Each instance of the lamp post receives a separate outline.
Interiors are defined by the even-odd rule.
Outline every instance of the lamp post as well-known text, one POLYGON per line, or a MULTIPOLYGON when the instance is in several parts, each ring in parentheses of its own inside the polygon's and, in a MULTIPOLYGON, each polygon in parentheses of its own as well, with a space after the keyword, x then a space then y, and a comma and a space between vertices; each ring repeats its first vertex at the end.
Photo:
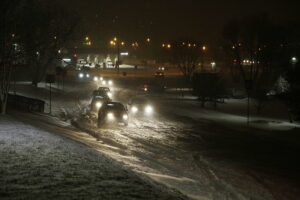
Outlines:
POLYGON ((114 37, 113 40, 110 41, 110 45, 112 46, 116 46, 117 50, 117 59, 115 65, 118 72, 119 73, 120 56, 120 45, 123 46, 125 46, 125 42, 119 42, 117 37, 114 37))
POLYGON ((201 59, 201 72, 203 72, 204 68, 204 54, 207 49, 207 47, 206 46, 202 46, 202 50, 201 59))

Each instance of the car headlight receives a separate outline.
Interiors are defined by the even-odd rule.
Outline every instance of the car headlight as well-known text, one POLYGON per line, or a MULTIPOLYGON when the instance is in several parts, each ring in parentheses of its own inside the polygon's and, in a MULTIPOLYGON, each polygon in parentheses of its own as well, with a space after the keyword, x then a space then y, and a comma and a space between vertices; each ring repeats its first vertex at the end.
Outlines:
POLYGON ((112 97, 112 93, 111 92, 107 92, 107 95, 111 98, 112 97))
POLYGON ((153 109, 151 105, 150 107, 149 105, 145 107, 145 110, 146 114, 150 114, 153 113, 153 109))
POLYGON ((88 74, 86 74, 86 77, 89 78, 91 76, 88 74))
POLYGON ((101 102, 97 102, 96 105, 97 108, 99 108, 103 105, 102 104, 101 102))
POLYGON ((107 116, 108 120, 114 120, 114 114, 112 113, 108 113, 107 116))
POLYGON ((128 120, 128 115, 126 114, 124 114, 123 117, 124 120, 128 120))
POLYGON ((108 85, 113 85, 113 83, 110 79, 108 82, 108 85))
POLYGON ((146 93, 148 90, 148 88, 145 87, 144 90, 146 93))
POLYGON ((98 81, 98 77, 94 77, 94 81, 98 81))
POLYGON ((134 113, 138 112, 138 108, 134 106, 132 107, 131 108, 132 113, 134 113))
POLYGON ((100 77, 100 81, 103 81, 103 77, 100 77))
POLYGON ((83 78, 84 76, 84 74, 83 73, 79 73, 79 78, 83 78))
POLYGON ((102 81, 102 85, 106 85, 106 81, 102 81))

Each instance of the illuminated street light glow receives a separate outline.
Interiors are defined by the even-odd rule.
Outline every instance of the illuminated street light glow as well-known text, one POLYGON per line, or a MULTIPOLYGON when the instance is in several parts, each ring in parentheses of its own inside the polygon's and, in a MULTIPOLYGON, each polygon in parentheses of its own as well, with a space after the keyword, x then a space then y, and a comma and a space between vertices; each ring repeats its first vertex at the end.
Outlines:
POLYGON ((121 42, 121 45, 124 46, 125 44, 125 42, 121 42))
POLYGON ((117 41, 117 37, 114 37, 113 41, 114 39, 115 43, 117 41))
POLYGON ((215 70, 216 64, 215 62, 211 62, 212 71, 213 70, 215 70))
POLYGON ((205 46, 203 46, 202 49, 204 51, 208 48, 205 46))
POLYGON ((98 77, 95 76, 94 79, 95 83, 96 82, 98 81, 98 77))
POLYGON ((149 38, 147 38, 146 41, 149 42, 152 40, 149 38))
POLYGON ((171 44, 169 44, 168 43, 167 48, 171 48, 171 44))
POLYGON ((297 63, 297 61, 298 61, 296 57, 293 57, 292 56, 291 61, 293 64, 297 63))
POLYGON ((89 41, 89 37, 87 35, 85 38, 86 41, 89 41))
POLYGON ((108 82, 108 86, 109 84, 110 86, 114 84, 113 83, 110 79, 108 82))
POLYGON ((128 56, 130 54, 127 52, 121 52, 120 55, 123 56, 128 56))

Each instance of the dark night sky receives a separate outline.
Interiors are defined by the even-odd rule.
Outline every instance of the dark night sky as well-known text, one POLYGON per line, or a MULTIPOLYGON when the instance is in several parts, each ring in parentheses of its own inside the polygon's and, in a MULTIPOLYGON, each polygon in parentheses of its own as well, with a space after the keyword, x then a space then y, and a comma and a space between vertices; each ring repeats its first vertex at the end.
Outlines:
POLYGON ((126 40, 140 40, 149 36, 153 40, 159 42, 171 40, 180 37, 188 37, 207 42, 212 42, 220 37, 223 25, 230 19, 258 13, 267 13, 273 22, 278 23, 283 23, 286 21, 299 21, 300 16, 297 12, 299 8, 296 1, 280 0, 282 1, 258 0, 247 1, 237 0, 204 0, 144 0, 72 0, 72 4, 82 15, 84 20, 89 28, 89 34, 96 39, 105 40, 115 35, 119 35, 126 40))

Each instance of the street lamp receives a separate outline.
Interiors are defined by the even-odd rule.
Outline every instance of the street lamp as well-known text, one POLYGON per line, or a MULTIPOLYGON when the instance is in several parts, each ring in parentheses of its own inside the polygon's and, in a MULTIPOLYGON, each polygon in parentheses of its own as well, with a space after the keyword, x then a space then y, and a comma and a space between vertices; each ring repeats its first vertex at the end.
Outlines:
POLYGON ((205 45, 203 46, 202 47, 201 61, 201 71, 205 70, 204 69, 204 54, 207 48, 205 45))
POLYGON ((215 71, 216 67, 215 69, 216 66, 216 63, 215 62, 211 62, 211 66, 213 71, 215 71))
POLYGON ((116 67, 115 67, 118 71, 119 74, 119 70, 120 56, 120 45, 123 46, 125 46, 125 42, 118 42, 118 41, 117 37, 114 37, 113 40, 110 41, 110 44, 113 46, 117 46, 117 54, 116 67))
POLYGON ((296 64, 298 61, 299 60, 295 57, 293 57, 292 56, 291 61, 292 64, 296 64))

